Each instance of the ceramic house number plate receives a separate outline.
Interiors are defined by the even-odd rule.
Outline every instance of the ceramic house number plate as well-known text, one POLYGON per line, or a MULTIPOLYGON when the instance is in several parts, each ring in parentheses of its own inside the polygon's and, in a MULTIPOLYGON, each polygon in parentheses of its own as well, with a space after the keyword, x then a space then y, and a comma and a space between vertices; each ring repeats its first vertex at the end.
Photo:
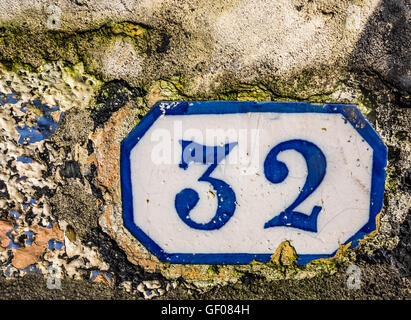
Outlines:
POLYGON ((376 217, 382 208, 387 150, 377 134, 354 105, 318 105, 303 103, 209 101, 160 103, 153 108, 121 144, 121 172, 124 225, 142 244, 162 261, 187 264, 246 264, 254 260, 268 262, 278 246, 287 239, 299 255, 297 263, 304 264, 314 259, 333 256, 340 244, 354 243, 376 229, 376 217))

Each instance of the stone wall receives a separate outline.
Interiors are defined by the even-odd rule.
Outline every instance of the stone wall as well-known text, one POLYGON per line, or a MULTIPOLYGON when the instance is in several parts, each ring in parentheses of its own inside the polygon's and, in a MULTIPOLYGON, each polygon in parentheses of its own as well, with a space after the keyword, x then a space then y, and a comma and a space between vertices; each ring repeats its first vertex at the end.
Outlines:
POLYGON ((263 299, 348 298, 395 299, 410 298, 411 108, 410 4, 403 0, 228 0, 224 1, 176 0, 102 0, 18 1, 0 0, 0 270, 0 290, 5 298, 128 298, 252 298, 263 299), (365 239, 354 250, 343 245, 332 259, 315 261, 305 266, 295 265, 290 245, 279 246, 269 264, 233 265, 174 265, 161 262, 141 245, 122 225, 119 144, 157 101, 224 100, 299 101, 318 103, 348 103, 357 105, 389 148, 384 206, 378 218, 378 230, 365 239), (361 269, 361 290, 347 289, 347 267, 353 264, 361 269))

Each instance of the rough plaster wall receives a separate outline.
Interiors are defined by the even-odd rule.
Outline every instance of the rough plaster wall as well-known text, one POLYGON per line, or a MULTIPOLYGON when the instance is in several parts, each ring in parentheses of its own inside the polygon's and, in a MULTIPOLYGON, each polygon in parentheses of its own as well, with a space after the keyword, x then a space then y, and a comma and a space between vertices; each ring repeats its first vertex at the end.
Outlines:
POLYGON ((5 297, 40 298, 273 298, 410 298, 410 204, 411 182, 410 131, 410 2, 400 0, 334 1, 317 0, 180 1, 176 0, 114 1, 0 1, 0 121, 1 125, 0 162, 0 289, 5 297), (134 239, 122 225, 119 177, 119 143, 157 100, 212 99, 356 103, 388 146, 389 156, 384 207, 379 218, 379 230, 353 250, 341 249, 334 259, 314 263, 301 267, 295 265, 286 248, 280 248, 273 263, 267 265, 223 266, 182 266, 161 263, 134 239), (353 262, 362 269, 362 286, 360 290, 348 290, 346 269, 353 262), (50 270, 57 270, 61 281, 61 291, 47 288, 50 270))

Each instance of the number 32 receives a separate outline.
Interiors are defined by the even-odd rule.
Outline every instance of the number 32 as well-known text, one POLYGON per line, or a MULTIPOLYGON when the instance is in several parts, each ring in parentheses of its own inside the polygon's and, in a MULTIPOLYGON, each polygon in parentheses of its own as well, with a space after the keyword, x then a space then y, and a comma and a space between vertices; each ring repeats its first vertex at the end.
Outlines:
MULTIPOLYGON (((264 174, 267 180, 274 184, 279 184, 287 178, 289 171, 284 162, 279 161, 277 157, 280 152, 288 150, 294 150, 300 153, 306 161, 308 174, 304 185, 300 193, 291 205, 264 224, 264 228, 279 227, 279 226, 295 228, 311 232, 317 232, 317 220, 322 207, 315 205, 309 215, 294 210, 315 191, 321 183, 326 173, 326 159, 322 151, 314 144, 305 140, 296 139, 282 142, 271 149, 264 160, 264 174)), ((208 223, 197 223, 190 218, 190 211, 198 204, 199 196, 197 192, 190 188, 183 189, 175 196, 175 206, 177 213, 182 221, 192 228, 202 230, 214 230, 219 229, 225 225, 235 212, 236 206, 236 196, 231 187, 224 181, 210 177, 211 174, 217 166, 237 144, 236 142, 227 144, 223 147, 217 146, 210 147, 198 144, 192 141, 181 140, 182 150, 182 161, 179 167, 186 170, 190 162, 209 164, 208 168, 198 181, 210 183, 216 192, 218 204, 215 216, 208 223)))

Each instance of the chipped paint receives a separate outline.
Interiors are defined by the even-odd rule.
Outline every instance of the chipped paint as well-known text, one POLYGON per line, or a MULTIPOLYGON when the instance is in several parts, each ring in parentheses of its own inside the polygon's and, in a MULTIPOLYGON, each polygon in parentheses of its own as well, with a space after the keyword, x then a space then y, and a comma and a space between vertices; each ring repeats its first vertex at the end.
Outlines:
POLYGON ((8 70, 0 64, 0 123, 3 129, 1 134, 2 142, 0 149, 2 156, 0 163, 0 183, 1 190, 0 205, 2 217, 0 221, 0 259, 2 263, 0 271, 9 277, 21 276, 28 273, 37 272, 47 275, 49 266, 64 267, 66 277, 81 279, 87 268, 98 267, 104 271, 109 267, 103 263, 96 252, 89 248, 85 248, 81 242, 70 236, 74 243, 64 237, 65 221, 56 221, 49 203, 49 198, 63 181, 57 169, 51 169, 51 163, 56 166, 65 162, 64 153, 48 143, 54 137, 60 126, 65 112, 73 108, 87 108, 94 97, 95 91, 100 85, 99 81, 85 74, 82 65, 70 67, 57 62, 40 67, 37 71, 13 69, 8 70), (88 263, 83 262, 88 259, 88 263))
POLYGON ((14 256, 12 262, 13 266, 19 269, 24 269, 31 265, 36 263, 41 255, 42 255, 47 248, 49 248, 49 241, 52 239, 63 240, 63 232, 58 228, 57 224, 53 224, 52 228, 33 227, 31 232, 35 233, 34 234, 34 240, 31 244, 26 242, 26 247, 15 249, 14 256))

